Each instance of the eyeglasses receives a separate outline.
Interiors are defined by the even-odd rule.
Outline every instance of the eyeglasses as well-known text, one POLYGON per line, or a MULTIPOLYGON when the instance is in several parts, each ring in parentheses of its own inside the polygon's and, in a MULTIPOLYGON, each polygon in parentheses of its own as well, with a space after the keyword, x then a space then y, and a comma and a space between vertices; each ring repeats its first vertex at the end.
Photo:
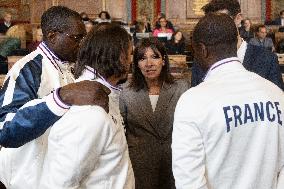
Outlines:
POLYGON ((85 34, 73 35, 66 33, 62 32, 58 32, 61 33, 67 36, 71 39, 78 43, 82 41, 86 35, 85 34))

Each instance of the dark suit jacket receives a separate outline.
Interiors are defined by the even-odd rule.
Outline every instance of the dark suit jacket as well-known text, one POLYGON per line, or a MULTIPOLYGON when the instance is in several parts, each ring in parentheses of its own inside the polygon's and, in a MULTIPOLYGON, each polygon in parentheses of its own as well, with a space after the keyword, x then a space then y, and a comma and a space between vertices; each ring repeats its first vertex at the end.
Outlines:
MULTIPOLYGON (((255 46, 248 44, 244 59, 243 66, 249 71, 256 73, 266 79, 272 82, 276 85, 283 90, 284 90, 284 85, 279 65, 277 55, 261 47, 255 46)), ((192 72, 191 85, 192 87, 197 85, 202 82, 206 74, 196 62, 194 62, 192 68, 192 72)))
POLYGON ((273 19, 273 23, 272 21, 273 25, 281 25, 281 18, 279 18, 281 17, 277 18, 274 20, 273 19))
POLYGON ((161 188, 166 189, 174 186, 171 168, 171 141, 174 112, 177 102, 182 93, 186 91, 189 87, 189 83, 182 80, 180 80, 172 84, 164 84, 161 90, 155 111, 153 113, 147 89, 137 91, 127 87, 123 88, 120 98, 120 110, 125 122, 127 141, 128 142, 130 158, 133 166, 135 178, 136 189, 157 189, 161 188))
POLYGON ((4 23, 3 21, 1 24, 0 22, 0 33, 5 34, 7 33, 5 32, 7 32, 9 28, 13 26, 13 24, 11 24, 8 28, 4 23))

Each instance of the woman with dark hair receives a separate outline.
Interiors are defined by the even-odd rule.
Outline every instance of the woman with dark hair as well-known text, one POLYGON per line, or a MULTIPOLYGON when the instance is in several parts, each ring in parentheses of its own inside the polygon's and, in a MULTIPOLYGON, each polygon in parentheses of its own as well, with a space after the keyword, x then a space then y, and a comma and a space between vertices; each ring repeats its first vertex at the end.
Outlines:
POLYGON ((159 37, 159 34, 170 34, 174 33, 173 30, 168 27, 167 22, 168 22, 166 18, 165 17, 161 17, 160 19, 159 17, 159 23, 160 25, 156 28, 155 29, 153 32, 153 36, 158 37, 159 37))
POLYGON ((99 14, 99 18, 96 19, 95 22, 100 23, 105 22, 109 22, 110 24, 111 20, 110 14, 106 11, 101 11, 99 14))
POLYGON ((169 71, 169 62, 165 47, 155 38, 145 38, 140 41, 134 51, 133 58, 133 70, 132 78, 129 84, 124 87, 120 96, 120 110, 124 120, 130 157, 134 171, 136 189, 169 189, 174 188, 174 182, 171 165, 171 138, 174 112, 177 101, 182 93, 189 88, 188 83, 182 80, 175 81, 169 71))
POLYGON ((176 31, 172 36, 171 40, 167 43, 166 42, 166 46, 168 54, 184 54, 185 48, 185 39, 181 31, 176 31))

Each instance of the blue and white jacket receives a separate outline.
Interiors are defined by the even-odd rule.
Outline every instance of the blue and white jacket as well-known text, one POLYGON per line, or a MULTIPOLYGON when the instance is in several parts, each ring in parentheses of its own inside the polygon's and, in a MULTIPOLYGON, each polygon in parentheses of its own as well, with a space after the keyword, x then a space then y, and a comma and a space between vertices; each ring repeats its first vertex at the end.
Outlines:
POLYGON ((0 145, 6 147, 18 147, 40 136, 62 116, 69 108, 69 106, 63 103, 59 98, 57 89, 67 84, 74 82, 74 78, 71 72, 69 63, 60 60, 47 46, 43 41, 36 50, 19 60, 8 73, 3 86, 0 92, 0 145))

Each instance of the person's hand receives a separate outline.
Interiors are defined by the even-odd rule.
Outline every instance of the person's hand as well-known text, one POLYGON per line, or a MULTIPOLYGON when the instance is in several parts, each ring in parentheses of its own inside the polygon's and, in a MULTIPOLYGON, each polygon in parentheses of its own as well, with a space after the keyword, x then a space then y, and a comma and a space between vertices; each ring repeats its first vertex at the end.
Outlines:
POLYGON ((74 105, 97 105, 102 107, 103 108, 108 112, 108 104, 109 100, 108 95, 111 92, 108 88, 101 84, 95 81, 82 81, 75 83, 69 84, 60 88, 59 93, 59 95, 63 102, 67 104, 74 105))

